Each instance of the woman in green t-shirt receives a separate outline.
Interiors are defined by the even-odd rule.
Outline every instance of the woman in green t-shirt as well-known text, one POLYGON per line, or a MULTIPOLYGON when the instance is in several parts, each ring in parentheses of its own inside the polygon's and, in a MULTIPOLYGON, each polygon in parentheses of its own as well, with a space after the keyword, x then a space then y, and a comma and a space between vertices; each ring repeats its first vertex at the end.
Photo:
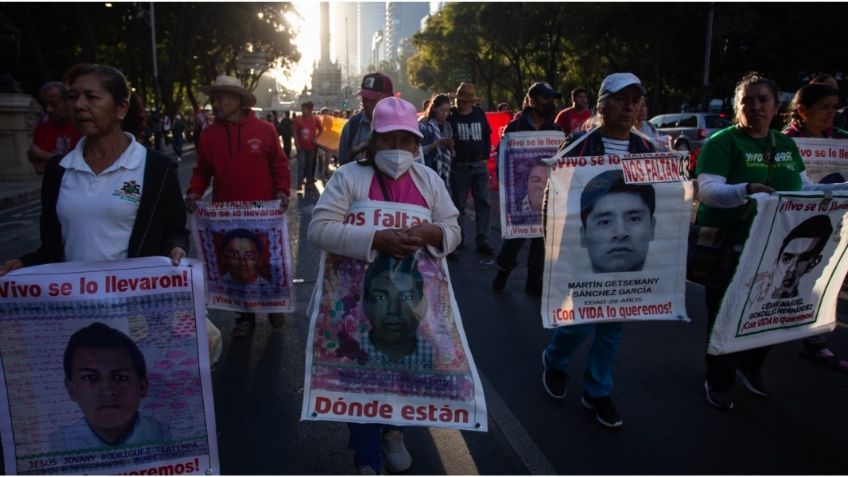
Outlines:
MULTIPOLYGON (((747 195, 762 192, 809 190, 829 190, 846 188, 845 184, 812 184, 806 176, 799 151, 792 139, 768 127, 778 110, 778 90, 774 82, 756 73, 749 73, 736 85, 734 103, 736 114, 735 125, 714 134, 703 147, 696 167, 700 204, 696 220, 698 224, 724 229, 732 241, 733 251, 730 262, 724 269, 719 285, 705 288, 709 332, 714 324, 722 298, 735 270, 742 248, 747 237, 753 215, 747 207, 747 195)), ((718 356, 706 355, 707 368, 705 385, 707 400, 712 406, 727 410, 733 407, 731 388, 737 376, 749 391, 761 396, 768 396, 760 370, 770 347, 763 347, 718 356)))

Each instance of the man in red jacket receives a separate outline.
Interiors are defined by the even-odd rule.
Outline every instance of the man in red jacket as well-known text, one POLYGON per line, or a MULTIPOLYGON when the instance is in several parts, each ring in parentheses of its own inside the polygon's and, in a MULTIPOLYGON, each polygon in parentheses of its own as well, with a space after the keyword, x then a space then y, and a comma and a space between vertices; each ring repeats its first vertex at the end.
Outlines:
MULTIPOLYGON (((209 96, 214 116, 214 123, 205 128, 201 133, 197 150, 197 162, 192 175, 185 200, 187 209, 191 214, 196 208, 196 201, 200 199, 214 177, 212 202, 241 201, 263 201, 279 199, 281 209, 286 210, 288 206, 291 181, 289 161, 282 149, 273 125, 256 117, 250 108, 257 102, 255 96, 241 85, 239 79, 220 74, 213 85, 201 87, 201 91, 209 96)), ((234 333, 234 337, 247 337, 255 326, 255 316, 251 313, 240 313, 234 333)), ((274 328, 283 324, 283 314, 269 314, 269 319, 274 328)))

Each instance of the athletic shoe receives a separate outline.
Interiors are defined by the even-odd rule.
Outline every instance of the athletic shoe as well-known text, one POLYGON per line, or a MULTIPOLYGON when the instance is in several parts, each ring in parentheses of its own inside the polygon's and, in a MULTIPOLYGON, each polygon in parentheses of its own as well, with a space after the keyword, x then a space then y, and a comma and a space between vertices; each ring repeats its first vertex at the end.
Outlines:
POLYGON ((377 473, 370 465, 362 465, 364 466, 359 466, 357 469, 357 474, 360 475, 378 475, 378 471, 377 473))
POLYGON ((543 366, 543 374, 542 378, 543 386, 548 395, 556 399, 562 399, 566 397, 567 393, 567 381, 570 375, 552 367, 549 367, 547 363, 545 350, 542 354, 543 366))
POLYGON ((506 283, 509 276, 511 272, 511 270, 498 269, 496 277, 493 280, 492 285, 493 289, 497 292, 502 292, 505 288, 506 283))
POLYGON ((769 393, 766 388, 761 373, 758 371, 745 371, 737 368, 736 374, 742 384, 752 393, 764 397, 768 397, 769 393))
POLYGON ((477 253, 488 256, 494 256, 495 252, 493 248, 486 242, 481 242, 477 244, 476 249, 477 253))
POLYGON ((609 396, 597 397, 590 397, 583 395, 581 399, 581 403, 584 408, 595 412, 596 418, 599 423, 610 428, 616 428, 623 425, 623 421, 618 412, 613 402, 609 396))
POLYGON ((394 473, 403 472, 409 469, 413 463, 410 455, 404 444, 403 433, 399 430, 387 430, 382 437, 382 444, 381 446, 384 458, 384 464, 387 470, 394 473))
POLYGON ((719 409, 726 410, 732 409, 734 405, 731 394, 729 390, 719 390, 710 385, 708 381, 705 381, 704 387, 706 392, 706 399, 709 404, 719 409))

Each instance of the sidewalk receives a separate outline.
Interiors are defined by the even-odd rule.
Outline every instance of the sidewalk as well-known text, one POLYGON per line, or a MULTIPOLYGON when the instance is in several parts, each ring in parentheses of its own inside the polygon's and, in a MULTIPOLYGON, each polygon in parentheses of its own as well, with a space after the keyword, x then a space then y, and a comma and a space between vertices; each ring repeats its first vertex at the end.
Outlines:
MULTIPOLYGON (((22 181, 0 181, 0 211, 5 210, 34 200, 39 199, 42 180, 39 178, 34 180, 22 181)), ((183 146, 183 155, 194 151, 195 145, 189 142, 185 142, 183 146)), ((169 155, 173 155, 173 151, 170 146, 166 146, 164 151, 169 155)))

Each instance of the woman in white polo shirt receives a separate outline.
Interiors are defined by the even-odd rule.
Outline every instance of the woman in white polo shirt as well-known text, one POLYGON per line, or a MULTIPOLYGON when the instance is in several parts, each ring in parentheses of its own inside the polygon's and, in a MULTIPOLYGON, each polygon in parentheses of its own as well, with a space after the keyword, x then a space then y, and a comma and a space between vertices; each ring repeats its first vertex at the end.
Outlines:
POLYGON ((41 247, 36 251, 6 262, 0 269, 0 275, 21 267, 62 261, 115 260, 136 257, 161 255, 168 256, 176 266, 189 250, 185 210, 175 162, 168 157, 144 147, 135 140, 133 131, 125 131, 121 125, 140 124, 143 112, 139 99, 131 94, 126 78, 120 71, 108 66, 92 64, 79 64, 67 73, 74 124, 83 136, 74 150, 59 161, 54 160, 48 164, 42 183, 41 247))

